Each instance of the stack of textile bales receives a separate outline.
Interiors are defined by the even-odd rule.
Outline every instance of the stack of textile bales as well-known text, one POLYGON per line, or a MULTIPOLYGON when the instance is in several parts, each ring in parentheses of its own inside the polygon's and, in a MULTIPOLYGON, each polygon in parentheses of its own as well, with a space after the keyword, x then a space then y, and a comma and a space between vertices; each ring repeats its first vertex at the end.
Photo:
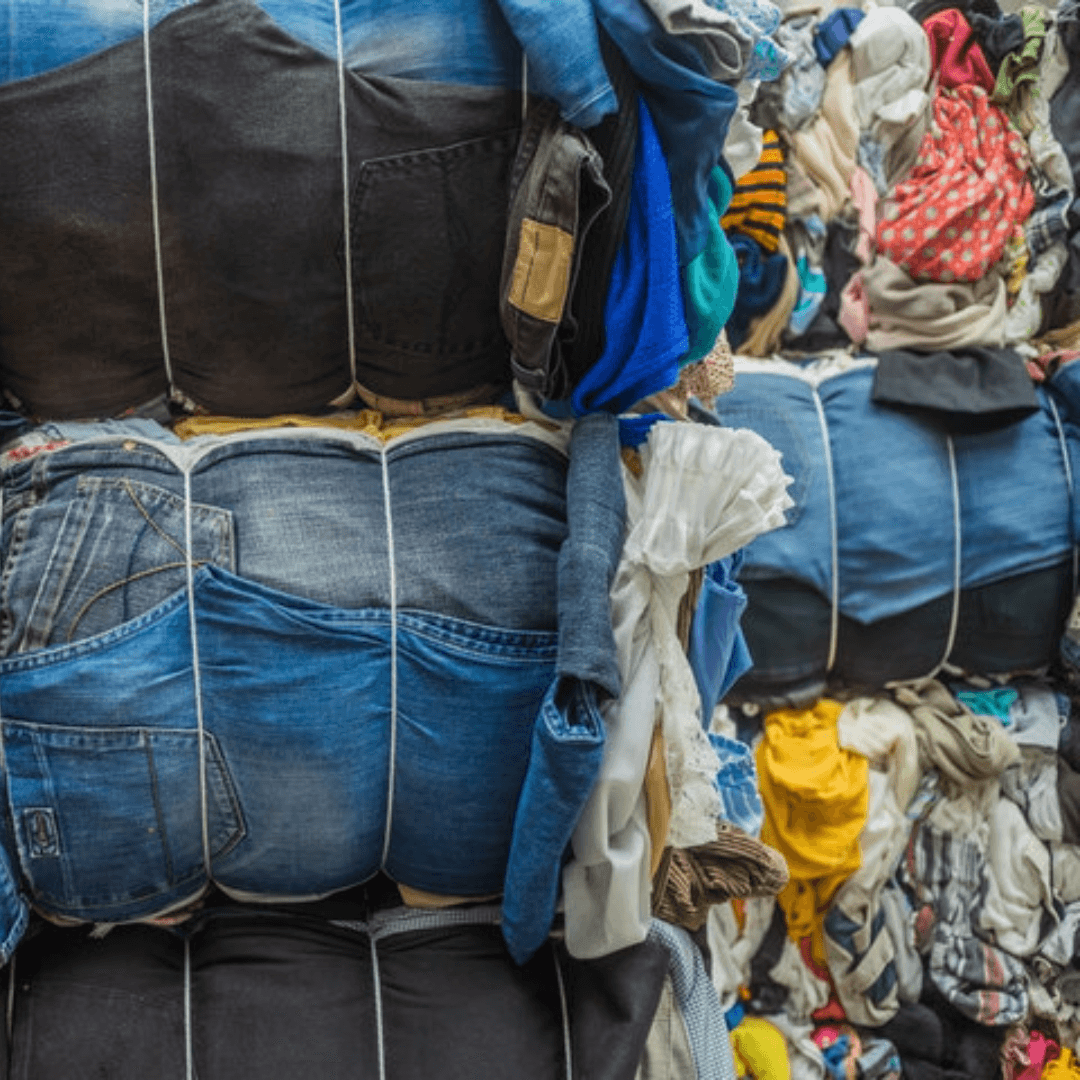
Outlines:
MULTIPOLYGON (((635 1077, 681 1032, 695 1076, 733 1075, 727 1023, 684 912, 701 928, 712 900, 775 895, 788 878, 778 853, 722 818, 718 752, 708 737, 681 631, 690 581, 783 522, 788 481, 776 450, 754 433, 617 415, 650 395, 726 389, 731 368, 721 332, 735 299, 735 256, 717 220, 732 185, 721 152, 743 74, 779 75, 775 44, 748 14, 716 16, 730 47, 702 51, 645 5, 577 0, 547 11, 520 0, 368 2, 9 0, 0 30, 0 743, 0 945, 8 1005, 0 1075, 49 1078, 519 1077, 635 1077)), ((730 619, 717 648, 735 654, 739 628, 730 619)))
POLYGON ((1080 689, 1077 577, 1080 313, 1080 41, 1075 0, 1005 15, 992 0, 853 6, 761 0, 393 0, 6 0, 0 25, 0 942, 9 1004, 0 1075, 29 1078, 457 1077, 622 1080, 1063 1078, 1080 1072, 1080 740, 1071 710, 1080 689))

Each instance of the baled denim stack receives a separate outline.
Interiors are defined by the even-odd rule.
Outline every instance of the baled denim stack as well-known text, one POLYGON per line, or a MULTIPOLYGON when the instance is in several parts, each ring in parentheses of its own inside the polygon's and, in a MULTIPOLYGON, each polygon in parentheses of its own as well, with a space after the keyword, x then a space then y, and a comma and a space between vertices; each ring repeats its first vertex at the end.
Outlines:
MULTIPOLYGON (((605 490, 617 456, 614 419, 600 415, 578 424, 570 441, 571 468, 558 442, 503 423, 497 433, 448 422, 383 445, 371 437, 310 428, 176 442, 102 436, 40 453, 4 471, 4 659, 0 664, 12 868, 20 866, 27 899, 53 917, 110 922, 156 915, 198 897, 211 882, 239 898, 295 899, 319 896, 362 883, 380 870, 405 886, 440 894, 478 898, 503 892, 508 860, 521 880, 520 895, 509 880, 508 901, 530 912, 519 929, 538 947, 553 917, 559 860, 575 819, 573 799, 525 805, 548 772, 581 768, 579 801, 586 794, 604 736, 595 701, 619 690, 613 650, 603 651, 606 569, 612 572, 621 538, 620 500, 605 490), (551 893, 539 907, 531 894, 539 879, 551 893), (529 748, 535 737, 549 745, 546 759, 529 748)), ((21 919, 19 901, 5 913, 7 934, 21 919)))

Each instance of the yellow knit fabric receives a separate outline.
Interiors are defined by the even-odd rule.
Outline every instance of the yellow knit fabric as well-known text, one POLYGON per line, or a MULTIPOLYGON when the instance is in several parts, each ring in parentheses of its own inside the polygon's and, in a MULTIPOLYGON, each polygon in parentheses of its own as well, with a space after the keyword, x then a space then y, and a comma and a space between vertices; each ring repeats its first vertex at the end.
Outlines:
POLYGON ((790 1063, 785 1038, 779 1030, 765 1019, 748 1016, 731 1031, 730 1036, 737 1073, 740 1078, 747 1077, 753 1080, 790 1080, 790 1063))
POLYGON ((1080 1080, 1080 1068, 1072 1050, 1065 1048, 1059 1057, 1045 1065, 1041 1074, 1040 1080, 1080 1080))
POLYGON ((824 698, 808 710, 783 709, 766 716, 763 737, 757 749, 757 769, 766 818, 760 839, 783 853, 790 870, 790 882, 777 898, 786 915, 789 935, 795 941, 812 937, 814 958, 824 967, 826 960, 821 924, 836 890, 861 864, 858 837, 867 820, 869 763, 864 756, 839 747, 836 725, 844 705, 824 698))

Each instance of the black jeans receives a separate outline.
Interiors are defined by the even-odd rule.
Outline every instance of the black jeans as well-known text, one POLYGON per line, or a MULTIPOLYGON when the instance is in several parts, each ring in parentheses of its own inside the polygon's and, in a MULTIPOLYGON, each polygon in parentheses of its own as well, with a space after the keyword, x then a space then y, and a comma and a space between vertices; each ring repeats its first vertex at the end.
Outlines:
POLYGON ((53 419, 114 415, 169 389, 159 317, 152 178, 156 174, 162 283, 173 386, 215 413, 262 415, 323 408, 351 386, 346 266, 350 272, 357 382, 378 395, 413 399, 439 397, 510 380, 509 346, 500 326, 499 295, 510 179, 522 118, 518 92, 361 75, 346 70, 342 89, 337 62, 291 37, 250 0, 205 0, 169 15, 151 30, 148 70, 142 40, 130 41, 61 69, 0 88, 0 311, 4 311, 0 381, 33 415, 53 419), (348 155, 349 245, 345 233, 340 104, 343 94, 348 155), (149 70, 156 169, 151 168, 147 104, 149 70))

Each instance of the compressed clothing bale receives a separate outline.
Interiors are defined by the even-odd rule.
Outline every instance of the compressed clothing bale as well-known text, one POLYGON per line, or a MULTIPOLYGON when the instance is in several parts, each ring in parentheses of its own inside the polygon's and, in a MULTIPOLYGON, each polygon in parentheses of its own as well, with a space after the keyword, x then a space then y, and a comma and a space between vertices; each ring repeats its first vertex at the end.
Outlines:
POLYGON ((875 375, 874 360, 853 361, 847 368, 738 360, 735 388, 716 402, 714 418, 728 425, 755 429, 777 447, 795 479, 789 527, 758 539, 747 550, 739 579, 751 599, 743 625, 757 666, 733 689, 820 681, 830 664, 837 678, 853 674, 859 684, 880 686, 893 679, 923 676, 958 645, 966 663, 982 673, 1011 670, 997 665, 1040 657, 1043 664, 1053 656, 1068 601, 1068 569, 1075 526, 1068 478, 1075 475, 1076 442, 1069 421, 1073 377, 1063 368, 1051 398, 1046 387, 1036 390, 1040 411, 999 431, 949 437, 933 423, 874 404, 869 394, 875 375), (918 633, 904 633, 904 619, 919 616, 918 633), (839 622, 832 634, 829 619, 834 600, 839 622), (935 631, 928 620, 935 609, 941 621, 935 631), (958 620, 951 636, 953 608, 960 603, 958 620), (1013 591, 1022 577, 1027 598, 1013 591), (980 617, 992 614, 995 621, 980 627, 980 617), (819 653, 805 652, 812 636, 819 653))
POLYGON ((414 399, 450 394, 482 384, 506 385, 508 350, 498 319, 498 277, 507 224, 505 201, 474 199, 475 190, 506 190, 522 118, 518 92, 348 74, 342 92, 337 62, 288 36, 250 0, 184 6, 149 32, 155 155, 150 156, 144 41, 135 40, 44 75, 0 87, 0 154, 8 164, 0 188, 1 301, 0 384, 38 417, 107 417, 171 391, 217 413, 256 415, 323 409, 359 384, 375 394, 414 399), (346 132, 353 191, 342 193, 342 122, 346 132))

